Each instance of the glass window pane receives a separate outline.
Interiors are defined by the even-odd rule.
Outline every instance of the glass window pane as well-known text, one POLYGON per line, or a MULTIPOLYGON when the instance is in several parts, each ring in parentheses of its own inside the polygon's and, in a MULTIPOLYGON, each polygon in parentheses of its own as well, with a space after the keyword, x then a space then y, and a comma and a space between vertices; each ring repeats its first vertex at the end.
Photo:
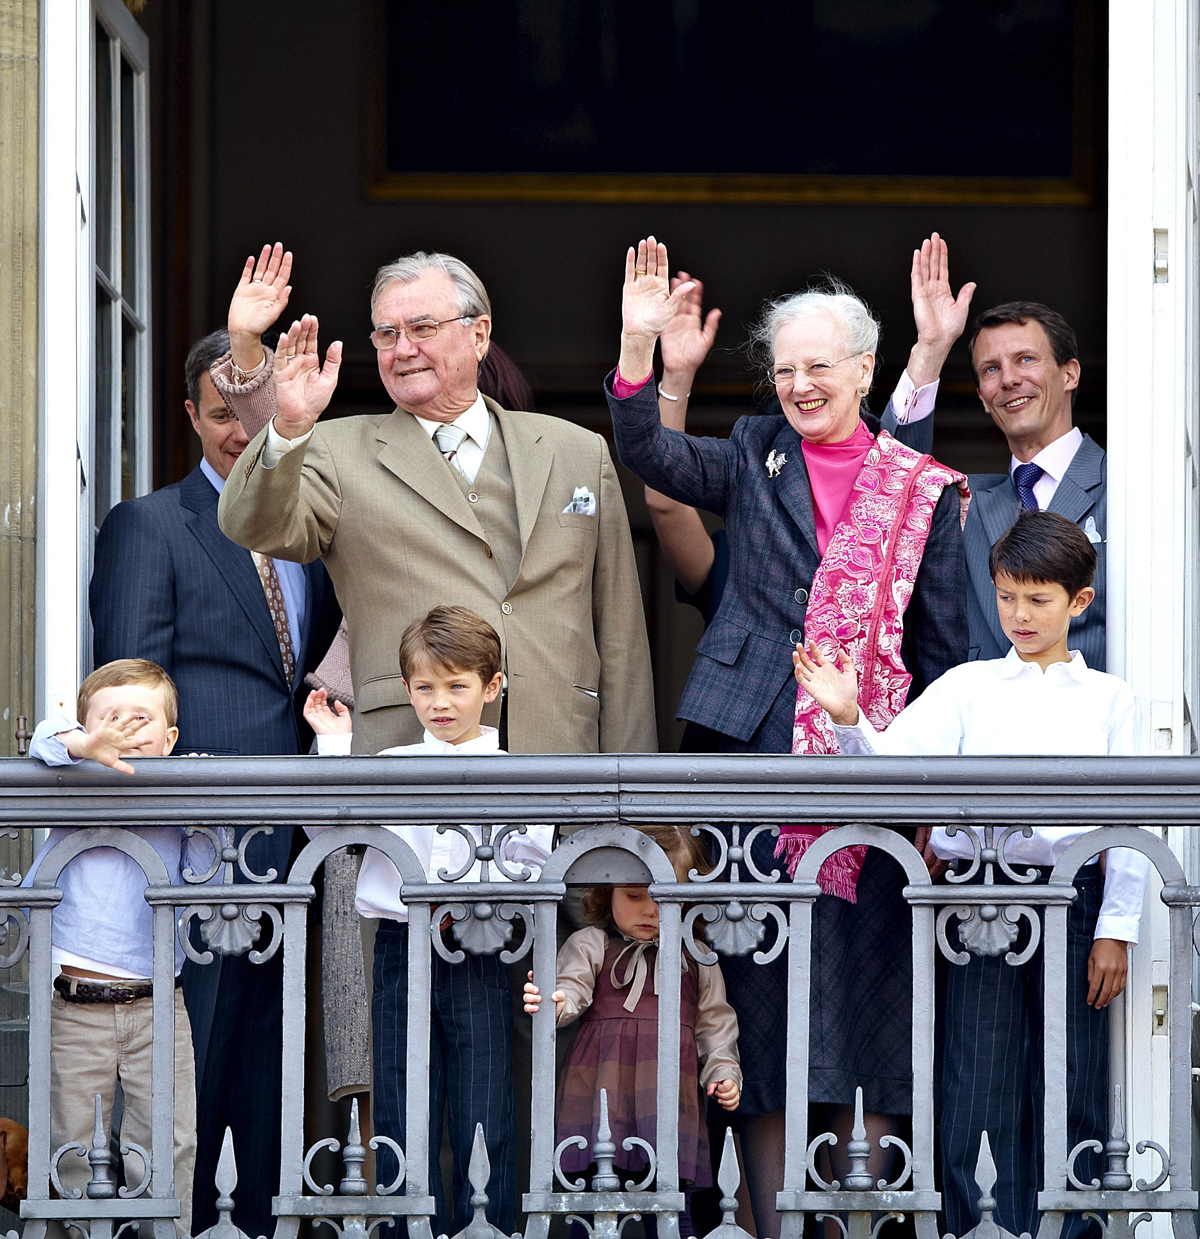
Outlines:
POLYGON ((94 154, 95 158, 94 215, 93 221, 96 262, 109 276, 113 275, 112 234, 113 157, 112 141, 114 114, 114 89, 111 61, 111 41, 101 24, 96 24, 95 90, 96 94, 94 154))
POLYGON ((139 339, 139 332, 127 321, 122 321, 121 437, 121 499, 126 500, 134 497, 134 464, 138 459, 137 393, 139 389, 137 363, 139 339))
POLYGON ((96 384, 94 418, 94 448, 91 479, 93 487, 95 523, 98 529, 104 517, 119 497, 113 493, 113 481, 114 424, 117 411, 113 409, 112 391, 113 375, 112 332, 114 307, 105 291, 97 284, 96 295, 95 349, 95 376, 96 384))
POLYGON ((137 237, 138 203, 136 134, 134 96, 135 76, 131 66, 121 57, 121 251, 122 291, 126 300, 140 315, 142 308, 138 303, 137 281, 139 276, 137 237))

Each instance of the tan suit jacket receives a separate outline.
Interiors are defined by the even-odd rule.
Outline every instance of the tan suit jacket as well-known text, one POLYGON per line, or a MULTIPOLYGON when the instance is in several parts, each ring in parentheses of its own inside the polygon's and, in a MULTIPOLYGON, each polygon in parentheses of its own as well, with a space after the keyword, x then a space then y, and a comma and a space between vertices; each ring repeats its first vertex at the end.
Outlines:
MULTIPOLYGON (((420 740, 422 731, 401 682, 397 654, 403 628, 440 603, 470 607, 495 627, 504 646, 508 684, 508 745, 513 753, 657 751, 649 651, 637 572, 623 497, 608 447, 602 437, 559 418, 506 410, 486 399, 504 438, 516 495, 522 555, 518 576, 509 591, 470 503, 433 442, 413 417, 404 411, 319 422, 306 446, 286 454, 273 469, 261 464, 267 425, 253 438, 225 485, 219 509, 220 526, 235 543, 302 563, 322 557, 346 614, 355 697, 354 752, 367 753, 420 740), (564 512, 581 485, 596 497, 595 516, 564 512)), ((213 381, 243 421, 261 424, 262 398, 274 401, 273 384, 232 387, 227 361, 213 366, 213 381)))

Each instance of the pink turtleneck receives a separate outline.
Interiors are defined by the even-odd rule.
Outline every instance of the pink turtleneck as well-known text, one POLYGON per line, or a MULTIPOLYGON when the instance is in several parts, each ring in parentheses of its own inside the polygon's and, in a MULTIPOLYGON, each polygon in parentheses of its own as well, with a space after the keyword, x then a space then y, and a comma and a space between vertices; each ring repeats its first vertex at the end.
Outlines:
POLYGON ((876 439, 863 420, 859 419, 854 432, 847 440, 834 443, 813 443, 803 440, 802 447, 810 483, 819 553, 823 556, 834 531, 846 512, 855 480, 859 476, 865 457, 876 439))

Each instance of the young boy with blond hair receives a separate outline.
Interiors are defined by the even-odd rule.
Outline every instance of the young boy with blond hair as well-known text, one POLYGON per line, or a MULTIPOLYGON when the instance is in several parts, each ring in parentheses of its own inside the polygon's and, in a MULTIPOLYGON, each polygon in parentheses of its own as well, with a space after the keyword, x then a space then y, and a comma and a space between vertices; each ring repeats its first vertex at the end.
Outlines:
MULTIPOLYGON (((483 1123, 492 1172, 488 1187, 487 1219, 507 1235, 514 1231, 516 1138, 513 1084, 512 1003, 508 971, 497 955, 468 955, 460 964, 450 964, 433 953, 430 1072, 430 1179, 437 1206, 436 1233, 455 1233, 465 1228, 472 1215, 467 1171, 476 1122, 483 1123), (448 1100, 454 1203, 447 1208, 437 1158, 441 1147, 443 1106, 448 1100)), ((484 619, 462 606, 439 606, 405 628, 399 648, 400 675, 425 734, 421 743, 384 749, 380 756, 450 756, 503 755, 496 729, 480 724, 484 706, 496 700, 503 686, 500 636, 484 619)), ((375 943, 372 1006, 373 1052, 373 1118, 376 1131, 405 1147, 408 913, 399 896, 401 875, 381 852, 368 848, 360 870, 355 900, 360 916, 379 920, 375 943)), ((469 855, 466 840, 454 830, 439 834, 434 826, 389 826, 415 853, 431 883, 462 869, 469 855)), ((351 714, 340 701, 331 710, 324 690, 313 691, 303 710, 323 755, 351 753, 351 714)), ((519 873, 524 866, 536 879, 553 845, 553 826, 531 826, 502 838, 495 858, 519 873)), ((379 1149, 381 1182, 395 1176, 391 1153, 379 1149)), ((478 882, 481 870, 477 861, 461 880, 478 882)), ((509 880, 496 863, 491 864, 490 881, 509 880)), ((471 826, 467 830, 481 843, 481 827, 471 826)))
MULTIPOLYGON (((843 650, 834 662, 824 650, 797 645, 794 657, 798 683, 829 713, 842 754, 1133 755, 1146 751, 1137 700, 1125 681, 1087 667, 1080 652, 1067 650, 1069 623, 1092 603, 1097 552, 1079 526, 1057 513, 1027 509, 992 548, 990 564, 1000 622, 1013 647, 1005 658, 966 663, 948 671, 879 733, 857 706, 857 672, 843 650)), ((983 1130, 988 1132, 999 1175, 995 1221, 1013 1234, 1036 1233, 1043 1153, 1042 945, 1025 963, 1013 967, 1002 955, 985 954, 967 935, 960 943, 970 957, 965 965, 950 967, 945 1000, 941 1140, 946 1229, 961 1236, 979 1221, 974 1169, 983 1130)), ((1107 1138, 1108 1005, 1126 986, 1129 944, 1136 943, 1149 866, 1143 853, 1118 847, 1082 866, 1074 880, 1077 894, 1067 917, 1067 1147, 1107 1138)), ((1069 845, 1094 827, 1083 820, 1077 826, 1033 827, 1031 835, 1009 835, 1004 859, 1044 881, 1069 845)), ((971 863, 975 852, 968 832, 936 827, 930 843, 939 861, 971 863)), ((1085 1182, 1102 1174, 1102 1155, 1086 1151, 1077 1159, 1075 1171, 1085 1182)), ((1068 1214, 1061 1239, 1076 1239, 1091 1223, 1079 1214, 1068 1214)))
MULTIPOLYGON (((63 896, 52 917, 52 960, 56 969, 51 1014, 51 1150, 73 1141, 91 1148, 95 1095, 100 1093, 105 1131, 111 1123, 116 1085, 120 1081, 124 1100, 121 1140, 151 1150, 153 912, 144 897, 147 884, 141 865, 117 848, 103 847, 86 850, 67 864, 56 882, 63 896)), ((171 677, 158 665, 142 659, 122 659, 97 668, 79 688, 74 719, 63 713, 42 721, 35 730, 29 756, 57 767, 89 758, 130 776, 136 772, 126 759, 169 756, 177 739, 177 692, 171 677)), ((182 1213, 175 1226, 180 1235, 189 1233, 196 1144, 195 1071, 190 1025, 179 981, 184 955, 175 935, 175 1071, 174 1178, 182 1213)), ((188 840, 183 827, 132 827, 157 851, 173 884, 183 886, 182 869, 206 872, 216 859, 207 839, 188 840)), ((58 1165, 65 1189, 84 1188, 90 1176, 88 1158, 68 1153, 58 1165)), ((75 828, 53 827, 22 885, 31 886, 47 853, 75 828)), ((125 1157, 128 1184, 140 1183, 145 1169, 136 1153, 125 1157)), ((65 1239, 63 1226, 51 1222, 48 1234, 65 1239)))

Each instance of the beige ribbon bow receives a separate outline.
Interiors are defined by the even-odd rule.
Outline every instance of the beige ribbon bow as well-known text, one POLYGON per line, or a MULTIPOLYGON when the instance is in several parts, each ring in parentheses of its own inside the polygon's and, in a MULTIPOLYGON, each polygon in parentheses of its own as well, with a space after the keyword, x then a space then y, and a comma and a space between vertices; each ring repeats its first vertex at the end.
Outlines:
MULTIPOLYGON (((658 940, 641 940, 627 939, 627 944, 614 960, 610 972, 610 979, 615 990, 630 986, 630 993, 622 1007, 630 1013, 634 1012, 644 991, 649 969, 646 956, 650 950, 656 951, 653 976, 653 992, 657 996, 659 992, 658 940), (618 975, 618 968, 625 959, 624 975, 618 975)), ((681 958, 681 972, 686 972, 687 964, 685 958, 681 958)))

